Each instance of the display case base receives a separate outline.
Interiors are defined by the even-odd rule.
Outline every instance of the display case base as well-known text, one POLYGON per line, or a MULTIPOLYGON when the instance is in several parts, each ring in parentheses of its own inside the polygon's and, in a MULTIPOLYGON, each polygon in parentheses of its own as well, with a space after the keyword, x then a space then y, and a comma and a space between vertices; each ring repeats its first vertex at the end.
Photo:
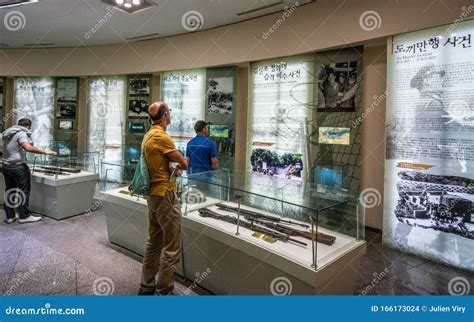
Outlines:
MULTIPOLYGON (((30 206, 30 211, 59 220, 88 212, 92 208, 95 188, 99 178, 98 174, 83 171, 80 173, 74 174, 72 173, 66 176, 49 176, 39 173, 32 173, 31 183, 30 206)), ((3 177, 0 181, 1 201, 4 202, 5 183, 3 177)))

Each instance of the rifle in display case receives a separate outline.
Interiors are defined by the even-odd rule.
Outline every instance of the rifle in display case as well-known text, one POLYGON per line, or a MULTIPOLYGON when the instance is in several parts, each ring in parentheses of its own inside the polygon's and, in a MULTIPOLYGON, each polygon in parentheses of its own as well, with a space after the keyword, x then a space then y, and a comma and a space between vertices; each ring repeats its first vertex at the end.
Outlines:
MULTIPOLYGON (((287 220, 277 217, 266 215, 252 211, 244 209, 240 209, 240 213, 245 216, 254 217, 252 218, 268 221, 274 222, 283 223, 300 226, 306 228, 310 228, 310 226, 306 224, 290 221, 292 220, 287 220)), ((221 203, 217 203, 216 206, 221 209, 224 210, 231 212, 238 213, 239 209, 235 207, 229 206, 221 203)))
POLYGON ((250 230, 272 237, 280 241, 285 242, 290 242, 295 243, 302 246, 307 246, 307 243, 305 243, 290 237, 289 235, 258 225, 254 222, 240 221, 236 218, 232 216, 227 215, 223 215, 206 208, 202 208, 198 210, 201 217, 206 217, 230 223, 235 225, 239 225, 250 230))

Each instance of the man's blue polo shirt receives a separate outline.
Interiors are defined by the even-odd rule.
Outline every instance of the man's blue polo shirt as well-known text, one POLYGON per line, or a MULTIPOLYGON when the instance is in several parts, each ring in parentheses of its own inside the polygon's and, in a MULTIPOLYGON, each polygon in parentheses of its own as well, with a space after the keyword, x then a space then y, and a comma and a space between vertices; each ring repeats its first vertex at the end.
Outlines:
POLYGON ((192 173, 205 172, 214 170, 211 163, 211 158, 217 157, 218 154, 215 143, 203 135, 199 134, 196 137, 189 141, 186 148, 186 155, 191 161, 187 172, 192 173))

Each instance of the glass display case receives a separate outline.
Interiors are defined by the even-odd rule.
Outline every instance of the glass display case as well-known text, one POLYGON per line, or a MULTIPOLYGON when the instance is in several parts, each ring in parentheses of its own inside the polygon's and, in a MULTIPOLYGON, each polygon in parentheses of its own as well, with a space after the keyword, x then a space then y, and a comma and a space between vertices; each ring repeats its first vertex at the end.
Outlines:
MULTIPOLYGON (((260 174, 223 169, 222 170, 195 174, 184 174, 178 179, 177 191, 182 211, 182 256, 176 273, 192 280, 203 271, 212 271, 208 278, 201 282, 201 286, 216 294, 269 294, 269 286, 274 279, 284 277, 291 281, 294 294, 352 294, 355 286, 356 268, 361 257, 365 252, 364 229, 364 213, 357 196, 343 189, 327 188, 322 192, 316 185, 293 179, 287 179, 260 174)), ((111 173, 124 173, 128 166, 121 163, 113 164, 109 162, 102 164, 103 169, 109 169, 101 196, 102 205, 106 220, 109 241, 142 255, 148 232, 148 209, 146 197, 136 195, 128 189, 132 177, 115 180, 111 173)))
POLYGON ((37 174, 57 179, 62 178, 80 175, 87 173, 99 173, 100 167, 99 169, 100 152, 84 152, 82 153, 50 155, 43 155, 27 153, 27 162, 33 175, 37 174))
POLYGON ((323 191, 313 184, 296 180, 286 179, 259 174, 224 169, 224 170, 184 175, 179 182, 179 194, 182 204, 183 216, 196 220, 214 228, 246 240, 305 265, 316 269, 329 263, 345 252, 364 240, 364 208, 359 206, 359 197, 344 189, 327 187, 323 191))

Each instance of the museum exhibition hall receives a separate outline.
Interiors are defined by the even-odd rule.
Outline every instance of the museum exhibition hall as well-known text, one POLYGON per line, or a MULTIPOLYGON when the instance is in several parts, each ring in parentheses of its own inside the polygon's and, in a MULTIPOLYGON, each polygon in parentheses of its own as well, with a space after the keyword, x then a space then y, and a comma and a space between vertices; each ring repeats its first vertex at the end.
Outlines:
MULTIPOLYGON (((178 213, 179 230, 175 236, 180 250, 174 269, 174 295, 474 295, 474 2, 465 0, 234 0, 0 0, 0 110, 2 139, 0 249, 0 295, 136 295, 143 290, 142 270, 156 225, 151 204, 173 193, 175 208, 162 216, 178 213), (193 147, 215 150, 212 166, 201 172, 175 168, 178 157, 191 166, 196 159, 188 152, 193 147), (152 192, 157 181, 150 155, 159 158, 165 196, 140 191, 137 184, 145 170, 152 192), (150 135, 157 145, 149 152, 143 136, 150 135), (165 137, 172 143, 167 153, 161 145, 165 137), (205 134, 198 134, 197 124, 203 124, 205 134)), ((165 223, 159 230, 166 242, 168 237, 165 223)), ((161 265, 169 259, 165 244, 161 265)))

